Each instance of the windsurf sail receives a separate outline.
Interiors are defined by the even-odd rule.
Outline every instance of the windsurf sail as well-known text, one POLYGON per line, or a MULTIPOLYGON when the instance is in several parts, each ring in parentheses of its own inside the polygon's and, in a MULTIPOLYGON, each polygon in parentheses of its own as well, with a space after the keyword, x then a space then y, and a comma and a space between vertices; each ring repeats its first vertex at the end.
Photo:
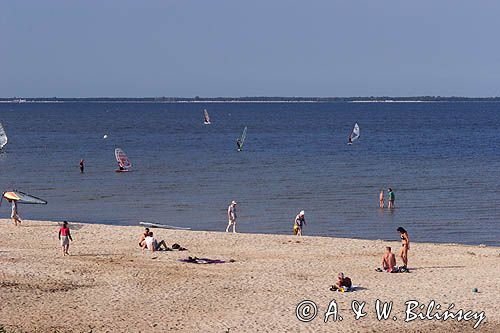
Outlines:
POLYGON ((204 124, 211 124, 209 115, 206 109, 204 109, 204 124))
POLYGON ((2 194, 2 199, 4 198, 12 200, 14 200, 18 203, 23 204, 47 204, 47 201, 44 200, 26 193, 17 190, 13 190, 11 191, 7 191, 2 194))
POLYGON ((115 156, 118 163, 120 167, 126 170, 130 169, 132 166, 131 162, 130 161, 127 156, 121 148, 116 148, 115 151, 115 156))
POLYGON ((241 136, 238 141, 239 143, 239 149, 240 151, 244 149, 243 148, 247 133, 247 128, 246 125, 243 131, 241 136))
POLYGON ((8 138, 5 131, 3 126, 1 122, 0 124, 0 150, 7 144, 8 140, 8 138))
POLYGON ((356 140, 360 137, 360 129, 358 123, 355 123, 354 127, 349 137, 351 143, 352 142, 356 140))

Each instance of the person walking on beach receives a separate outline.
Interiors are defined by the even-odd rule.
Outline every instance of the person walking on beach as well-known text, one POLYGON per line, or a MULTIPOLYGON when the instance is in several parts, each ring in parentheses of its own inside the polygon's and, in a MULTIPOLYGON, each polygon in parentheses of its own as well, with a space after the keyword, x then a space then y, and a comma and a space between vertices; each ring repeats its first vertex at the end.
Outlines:
POLYGON ((84 173, 84 159, 81 159, 79 165, 80 169, 80 173, 84 173))
POLYGON ((229 229, 232 225, 233 229, 232 233, 236 233, 236 220, 237 216, 236 211, 236 207, 237 203, 233 200, 229 206, 227 210, 228 221, 228 225, 226 229, 226 232, 229 232, 229 229))
POLYGON ((70 240, 73 241, 70 232, 67 221, 63 221, 63 225, 59 230, 59 232, 58 237, 61 243, 63 254, 63 256, 68 255, 69 255, 68 249, 69 251, 70 240))
POLYGON ((17 201, 12 199, 7 199, 11 204, 11 218, 16 226, 22 222, 18 214, 17 201))
POLYGON ((407 268, 408 262, 408 252, 410 249, 410 241, 408 233, 403 227, 398 227, 397 230, 400 234, 402 245, 399 254, 402 260, 404 266, 400 267, 403 268, 405 272, 409 269, 407 268))
POLYGON ((379 196, 379 206, 380 208, 384 208, 385 206, 384 189, 381 189, 379 196))
POLYGON ((302 236, 302 230, 306 223, 305 218, 305 214, 304 210, 301 210, 297 215, 294 222, 294 235, 301 236, 302 236))
POLYGON ((389 196, 388 208, 390 209, 394 209, 395 207, 394 203, 395 201, 395 195, 393 190, 391 189, 393 188, 388 188, 389 196))

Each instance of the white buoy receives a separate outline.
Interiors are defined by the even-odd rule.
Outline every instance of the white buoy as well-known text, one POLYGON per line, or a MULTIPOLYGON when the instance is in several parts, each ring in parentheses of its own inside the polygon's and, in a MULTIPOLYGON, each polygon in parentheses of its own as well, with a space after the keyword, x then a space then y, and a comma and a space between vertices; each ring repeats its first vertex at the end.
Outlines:
POLYGON ((103 137, 103 139, 107 139, 108 137, 108 135, 106 133, 103 137))

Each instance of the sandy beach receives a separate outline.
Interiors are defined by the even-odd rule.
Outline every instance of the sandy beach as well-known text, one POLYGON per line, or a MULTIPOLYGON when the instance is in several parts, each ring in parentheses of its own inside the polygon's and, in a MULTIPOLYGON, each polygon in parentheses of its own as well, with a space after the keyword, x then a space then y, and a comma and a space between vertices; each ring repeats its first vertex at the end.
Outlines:
POLYGON ((500 332, 500 316, 497 310, 500 287, 500 249, 496 247, 412 243, 409 258, 410 273, 391 274, 375 272, 386 245, 392 246, 397 254, 399 242, 376 241, 318 237, 297 237, 281 235, 232 234, 154 229, 156 239, 165 239, 168 245, 179 243, 189 251, 142 252, 137 243, 143 228, 135 227, 70 223, 74 240, 70 248, 70 256, 63 257, 57 239, 58 223, 42 221, 26 221, 18 228, 4 218, 0 223, 0 300, 0 328, 7 332, 269 332, 378 332, 387 331, 432 332, 500 332), (426 306, 433 300, 441 306, 441 313, 454 303, 450 311, 456 312, 460 309, 477 314, 484 311, 485 319, 474 329, 478 317, 465 320, 416 320, 405 322, 408 300, 415 300, 426 306), (329 288, 342 270, 360 288, 350 293, 331 292, 329 288), (298 321, 295 307, 304 300, 313 301, 317 307, 317 316, 310 322, 298 321), (376 320, 375 303, 377 299, 383 302, 393 302, 393 309, 388 320, 376 320), (189 256, 225 260, 223 264, 206 265, 178 262, 189 256), (351 305, 354 300, 366 303, 363 310, 367 315, 355 321, 351 305), (337 322, 332 315, 324 323, 324 316, 332 299, 337 303, 337 322))

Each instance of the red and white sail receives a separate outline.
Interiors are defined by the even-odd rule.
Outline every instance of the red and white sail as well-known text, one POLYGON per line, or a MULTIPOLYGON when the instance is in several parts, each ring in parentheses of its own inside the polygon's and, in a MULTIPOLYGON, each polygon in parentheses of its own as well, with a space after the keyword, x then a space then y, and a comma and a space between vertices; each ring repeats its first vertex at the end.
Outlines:
POLYGON ((116 148, 115 151, 115 156, 118 163, 120 167, 125 169, 127 170, 131 168, 133 166, 132 165, 129 159, 122 149, 120 148, 116 148))

